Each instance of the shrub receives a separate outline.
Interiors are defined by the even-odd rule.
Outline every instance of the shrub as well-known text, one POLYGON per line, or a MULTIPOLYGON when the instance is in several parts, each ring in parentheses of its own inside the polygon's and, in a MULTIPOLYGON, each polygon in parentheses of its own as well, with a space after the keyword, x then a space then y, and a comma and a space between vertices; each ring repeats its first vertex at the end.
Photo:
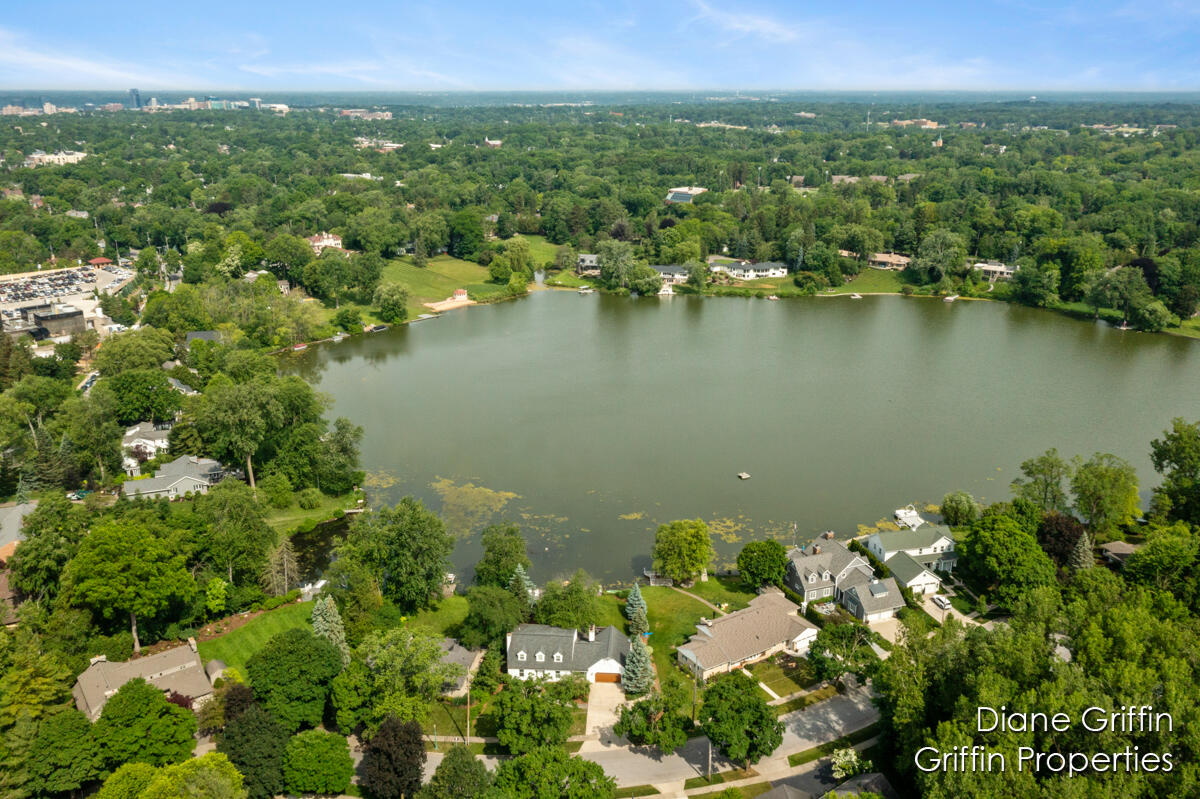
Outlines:
POLYGON ((310 487, 301 491, 298 496, 298 504, 303 509, 309 510, 318 508, 322 501, 322 494, 318 489, 310 487))
POLYGON ((286 789, 293 793, 341 794, 346 791, 354 772, 354 767, 346 738, 339 735, 318 730, 309 730, 293 736, 288 743, 284 754, 283 775, 286 789))
POLYGON ((285 474, 273 473, 259 481, 258 486, 268 504, 272 507, 282 509, 289 507, 293 497, 292 493, 293 487, 285 474))

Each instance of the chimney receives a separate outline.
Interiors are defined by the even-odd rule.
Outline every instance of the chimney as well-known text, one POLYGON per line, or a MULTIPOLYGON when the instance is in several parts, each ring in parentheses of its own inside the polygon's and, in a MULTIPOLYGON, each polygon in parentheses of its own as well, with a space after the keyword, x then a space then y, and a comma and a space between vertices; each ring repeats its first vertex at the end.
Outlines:
POLYGON ((595 641, 596 629, 595 625, 590 625, 588 633, 588 639, 591 643, 595 641))
POLYGON ((103 663, 107 662, 107 657, 103 654, 92 657, 90 660, 90 665, 94 665, 98 663, 103 663))
POLYGON ((823 538, 826 540, 833 540, 835 536, 834 531, 830 530, 823 533, 823 538))
POLYGON ((198 648, 197 643, 194 637, 187 637, 187 643, 193 652, 198 653, 198 648))
POLYGON ((820 545, 816 544, 814 544, 812 548, 812 554, 817 555, 815 554, 820 554, 821 550, 821 549, 820 545))

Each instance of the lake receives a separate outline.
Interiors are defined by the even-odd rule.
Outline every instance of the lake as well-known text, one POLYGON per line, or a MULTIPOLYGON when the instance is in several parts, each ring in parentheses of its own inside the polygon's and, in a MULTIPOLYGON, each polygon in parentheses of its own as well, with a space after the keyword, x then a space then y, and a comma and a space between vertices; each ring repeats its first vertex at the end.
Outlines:
POLYGON ((1200 418, 1200 343, 1181 338, 1135 333, 1008 304, 896 297, 828 298, 770 301, 734 298, 624 298, 541 290, 517 301, 481 306, 286 356, 282 368, 309 378, 333 398, 333 411, 365 427, 362 461, 372 505, 413 494, 440 512, 460 541, 453 560, 465 579, 480 552, 477 533, 486 523, 511 519, 526 532, 538 582, 582 568, 609 581, 626 581, 648 563, 655 527, 675 518, 703 518, 714 530, 722 563, 729 565, 744 542, 765 537, 805 541, 827 528, 848 534, 887 517, 902 504, 937 502, 948 492, 963 488, 985 502, 1004 499, 1021 461, 1054 446, 1066 457, 1106 450, 1131 461, 1140 472, 1144 498, 1157 479, 1149 460, 1149 444, 1175 417, 1200 418))

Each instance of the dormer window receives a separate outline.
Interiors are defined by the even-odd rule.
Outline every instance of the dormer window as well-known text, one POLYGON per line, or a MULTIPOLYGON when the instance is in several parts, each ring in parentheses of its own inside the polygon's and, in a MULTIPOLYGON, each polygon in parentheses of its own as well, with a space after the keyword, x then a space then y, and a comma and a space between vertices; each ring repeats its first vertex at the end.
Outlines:
POLYGON ((809 578, 809 582, 811 583, 815 583, 816 581, 816 574, 814 573, 810 573, 809 578))
POLYGON ((561 663, 563 659, 562 653, 555 653, 552 660, 556 663, 561 663))
POLYGON ((540 663, 544 661, 544 655, 542 652, 538 652, 537 654, 536 652, 535 660, 540 663))
POLYGON ((824 571, 823 579, 827 581, 831 579, 831 576, 830 572, 826 571, 825 573, 824 571))
POLYGON ((518 661, 524 662, 526 659, 526 654, 524 651, 520 651, 519 653, 518 651, 517 657, 518 661))

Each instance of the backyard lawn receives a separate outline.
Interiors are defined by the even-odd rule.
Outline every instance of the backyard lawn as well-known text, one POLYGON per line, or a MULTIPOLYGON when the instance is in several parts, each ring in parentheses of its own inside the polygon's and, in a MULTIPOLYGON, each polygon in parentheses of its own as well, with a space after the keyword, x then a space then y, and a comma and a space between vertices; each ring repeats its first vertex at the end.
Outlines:
POLYGON ((408 626, 417 627, 423 627, 444 636, 448 636, 466 617, 469 609, 468 602, 465 596, 455 594, 442 599, 435 608, 423 610, 408 620, 408 626))
POLYGON ((801 691, 816 683, 817 679, 806 659, 785 658, 781 665, 780 658, 776 657, 757 663, 750 667, 750 672, 756 680, 761 682, 781 697, 801 691))
POLYGON ((312 602, 288 604, 275 610, 264 613, 238 628, 218 638, 198 643, 199 653, 204 661, 215 659, 221 660, 228 666, 243 669, 246 662, 265 645, 268 640, 278 633, 295 628, 310 628, 311 622, 312 602))
POLYGON ((646 587, 640 588, 648 608, 647 613, 651 634, 648 641, 653 650, 653 658, 659 674, 663 676, 669 668, 675 668, 674 648, 680 645, 696 632, 695 628, 701 617, 711 616, 712 612, 707 606, 668 587, 646 587))
POLYGON ((534 265, 539 268, 543 266, 548 262, 554 262, 559 246, 547 241, 544 236, 536 235, 522 235, 529 242, 531 259, 534 265))
POLYGON ((615 595, 606 593, 600 599, 601 612, 596 625, 601 628, 611 625, 626 633, 626 620, 623 614, 624 602, 615 595))
POLYGON ((855 293, 898 293, 903 285, 897 272, 867 268, 843 286, 832 290, 823 291, 820 293, 833 295, 855 293))
POLYGON ((381 283, 399 282, 409 290, 409 319, 416 318, 419 314, 431 312, 422 303, 442 301, 452 296, 455 289, 466 288, 473 294, 490 292, 503 293, 504 287, 486 283, 489 276, 487 269, 477 264, 444 255, 439 255, 429 259, 427 266, 423 268, 416 267, 408 256, 392 260, 384 267, 381 283))
POLYGON ((721 576, 723 577, 711 577, 706 581, 698 581, 691 587, 686 590, 709 601, 718 606, 728 603, 729 607, 724 609, 728 612, 744 609, 757 594, 753 591, 748 589, 739 577, 721 576))
POLYGON ((267 511, 265 521, 276 531, 290 531, 303 522, 311 520, 319 522, 337 517, 343 510, 355 507, 357 500, 363 494, 351 492, 343 495, 333 497, 322 494, 320 506, 313 509, 303 509, 294 501, 289 507, 281 509, 272 508, 267 511))

